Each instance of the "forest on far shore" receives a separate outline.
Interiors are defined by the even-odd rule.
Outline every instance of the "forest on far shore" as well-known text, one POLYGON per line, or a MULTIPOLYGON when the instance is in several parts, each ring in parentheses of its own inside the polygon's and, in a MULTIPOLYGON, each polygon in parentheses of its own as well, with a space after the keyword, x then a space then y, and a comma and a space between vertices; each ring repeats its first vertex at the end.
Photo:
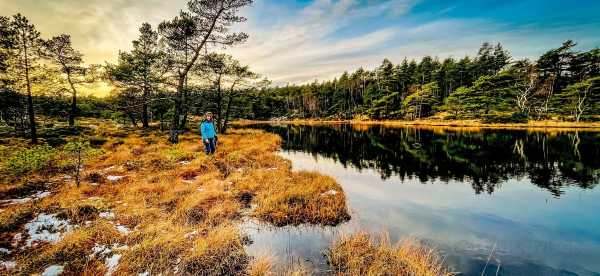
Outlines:
POLYGON ((568 121, 597 120, 596 116, 600 114, 600 48, 579 52, 574 50, 576 43, 569 40, 558 47, 548 51, 535 60, 513 60, 509 52, 499 44, 483 43, 475 57, 466 56, 458 60, 451 57, 442 60, 431 56, 425 56, 420 61, 404 59, 398 65, 385 58, 379 67, 371 71, 360 68, 352 73, 345 72, 335 80, 264 89, 254 96, 259 102, 251 102, 251 113, 259 119, 273 117, 281 119, 303 118, 356 119, 401 119, 410 120, 435 116, 441 119, 480 119, 486 122, 524 122, 531 120, 557 119, 568 121))

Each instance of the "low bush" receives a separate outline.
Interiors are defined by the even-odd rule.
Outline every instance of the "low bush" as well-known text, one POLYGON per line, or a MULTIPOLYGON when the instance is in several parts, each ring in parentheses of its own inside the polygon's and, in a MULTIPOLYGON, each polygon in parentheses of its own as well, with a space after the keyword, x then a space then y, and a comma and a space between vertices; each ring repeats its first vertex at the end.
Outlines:
POLYGON ((40 171, 50 166, 52 162, 51 161, 56 157, 57 151, 51 147, 46 145, 42 145, 29 148, 19 150, 10 157, 5 165, 7 171, 16 175, 22 175, 27 173, 36 171, 40 171))
POLYGON ((506 114, 494 113, 490 113, 492 114, 487 114, 483 115, 482 123, 527 123, 528 121, 528 116, 522 113, 512 113, 506 114))

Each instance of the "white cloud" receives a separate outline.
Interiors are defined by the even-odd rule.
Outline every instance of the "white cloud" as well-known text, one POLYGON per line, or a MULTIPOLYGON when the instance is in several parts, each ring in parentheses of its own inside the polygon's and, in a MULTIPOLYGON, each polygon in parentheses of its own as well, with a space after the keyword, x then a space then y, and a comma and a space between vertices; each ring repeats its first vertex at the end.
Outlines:
MULTIPOLYGON (((410 9, 421 0, 387 0, 383 1, 335 0, 316 0, 301 9, 293 5, 289 6, 275 1, 257 0, 252 7, 243 11, 248 18, 247 22, 234 28, 248 33, 250 37, 247 43, 227 50, 231 54, 278 84, 311 82, 316 79, 324 80, 339 76, 342 72, 355 70, 359 67, 374 68, 386 57, 397 63, 404 57, 419 58, 427 54, 443 58, 449 56, 461 57, 467 54, 473 55, 482 41, 499 41, 517 57, 531 57, 559 44, 566 39, 573 39, 586 45, 600 46, 592 34, 598 34, 597 25, 582 25, 574 27, 558 27, 544 31, 528 26, 517 27, 481 19, 445 19, 440 15, 448 11, 440 11, 439 19, 417 23, 410 20, 410 9), (360 24, 375 21, 384 23, 365 26, 360 24)), ((142 22, 149 22, 155 26, 161 21, 172 17, 185 7, 186 0, 127 0, 93 1, 57 0, 48 1, 28 0, 0 0, 2 16, 22 12, 35 24, 45 37, 65 33, 71 34, 76 48, 81 49, 88 63, 102 63, 106 60, 115 61, 119 49, 127 50, 138 34, 138 29, 142 22)))

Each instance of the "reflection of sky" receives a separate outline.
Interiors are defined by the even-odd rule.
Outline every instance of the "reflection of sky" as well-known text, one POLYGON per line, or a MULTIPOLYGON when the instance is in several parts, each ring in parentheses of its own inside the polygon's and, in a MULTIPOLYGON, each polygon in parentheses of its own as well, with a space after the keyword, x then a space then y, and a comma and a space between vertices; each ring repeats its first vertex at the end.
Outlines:
POLYGON ((254 234, 255 246, 268 244, 273 251, 283 250, 283 255, 312 256, 314 261, 319 259, 322 248, 326 247, 337 231, 346 232, 360 228, 372 231, 388 231, 392 238, 415 236, 432 243, 448 256, 448 262, 458 270, 479 275, 481 268, 495 244, 492 264, 500 263, 504 274, 519 274, 533 271, 554 273, 549 267, 572 271, 586 275, 591 271, 600 272, 600 226, 600 189, 586 190, 574 187, 565 188, 565 194, 559 198, 553 197, 548 191, 529 184, 528 178, 508 180, 492 194, 475 194, 470 184, 453 181, 447 183, 436 181, 424 184, 416 179, 403 181, 394 177, 383 181, 377 172, 369 169, 360 171, 354 168, 346 168, 332 160, 306 154, 284 152, 283 156, 292 160, 296 170, 316 170, 332 176, 341 184, 346 194, 352 215, 352 222, 334 229, 324 230, 319 228, 303 231, 287 228, 254 234))

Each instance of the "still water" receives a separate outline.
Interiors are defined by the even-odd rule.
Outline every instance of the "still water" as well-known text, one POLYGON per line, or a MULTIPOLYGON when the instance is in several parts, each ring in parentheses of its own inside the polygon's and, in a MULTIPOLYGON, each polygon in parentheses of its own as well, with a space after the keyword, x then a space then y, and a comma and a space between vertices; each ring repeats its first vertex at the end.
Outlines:
POLYGON ((314 170, 334 177, 343 188, 352 217, 349 222, 333 227, 272 227, 249 221, 243 225, 253 241, 248 249, 252 255, 267 252, 279 257, 279 261, 291 265, 301 264, 326 274, 327 267, 323 254, 331 241, 342 234, 360 230, 389 233, 391 239, 417 238, 439 250, 445 257, 445 263, 461 275, 600 275, 600 187, 600 133, 576 131, 547 132, 519 130, 464 130, 404 128, 376 126, 336 125, 304 126, 281 125, 251 125, 278 134, 283 138, 281 155, 291 160, 295 170, 314 170))

